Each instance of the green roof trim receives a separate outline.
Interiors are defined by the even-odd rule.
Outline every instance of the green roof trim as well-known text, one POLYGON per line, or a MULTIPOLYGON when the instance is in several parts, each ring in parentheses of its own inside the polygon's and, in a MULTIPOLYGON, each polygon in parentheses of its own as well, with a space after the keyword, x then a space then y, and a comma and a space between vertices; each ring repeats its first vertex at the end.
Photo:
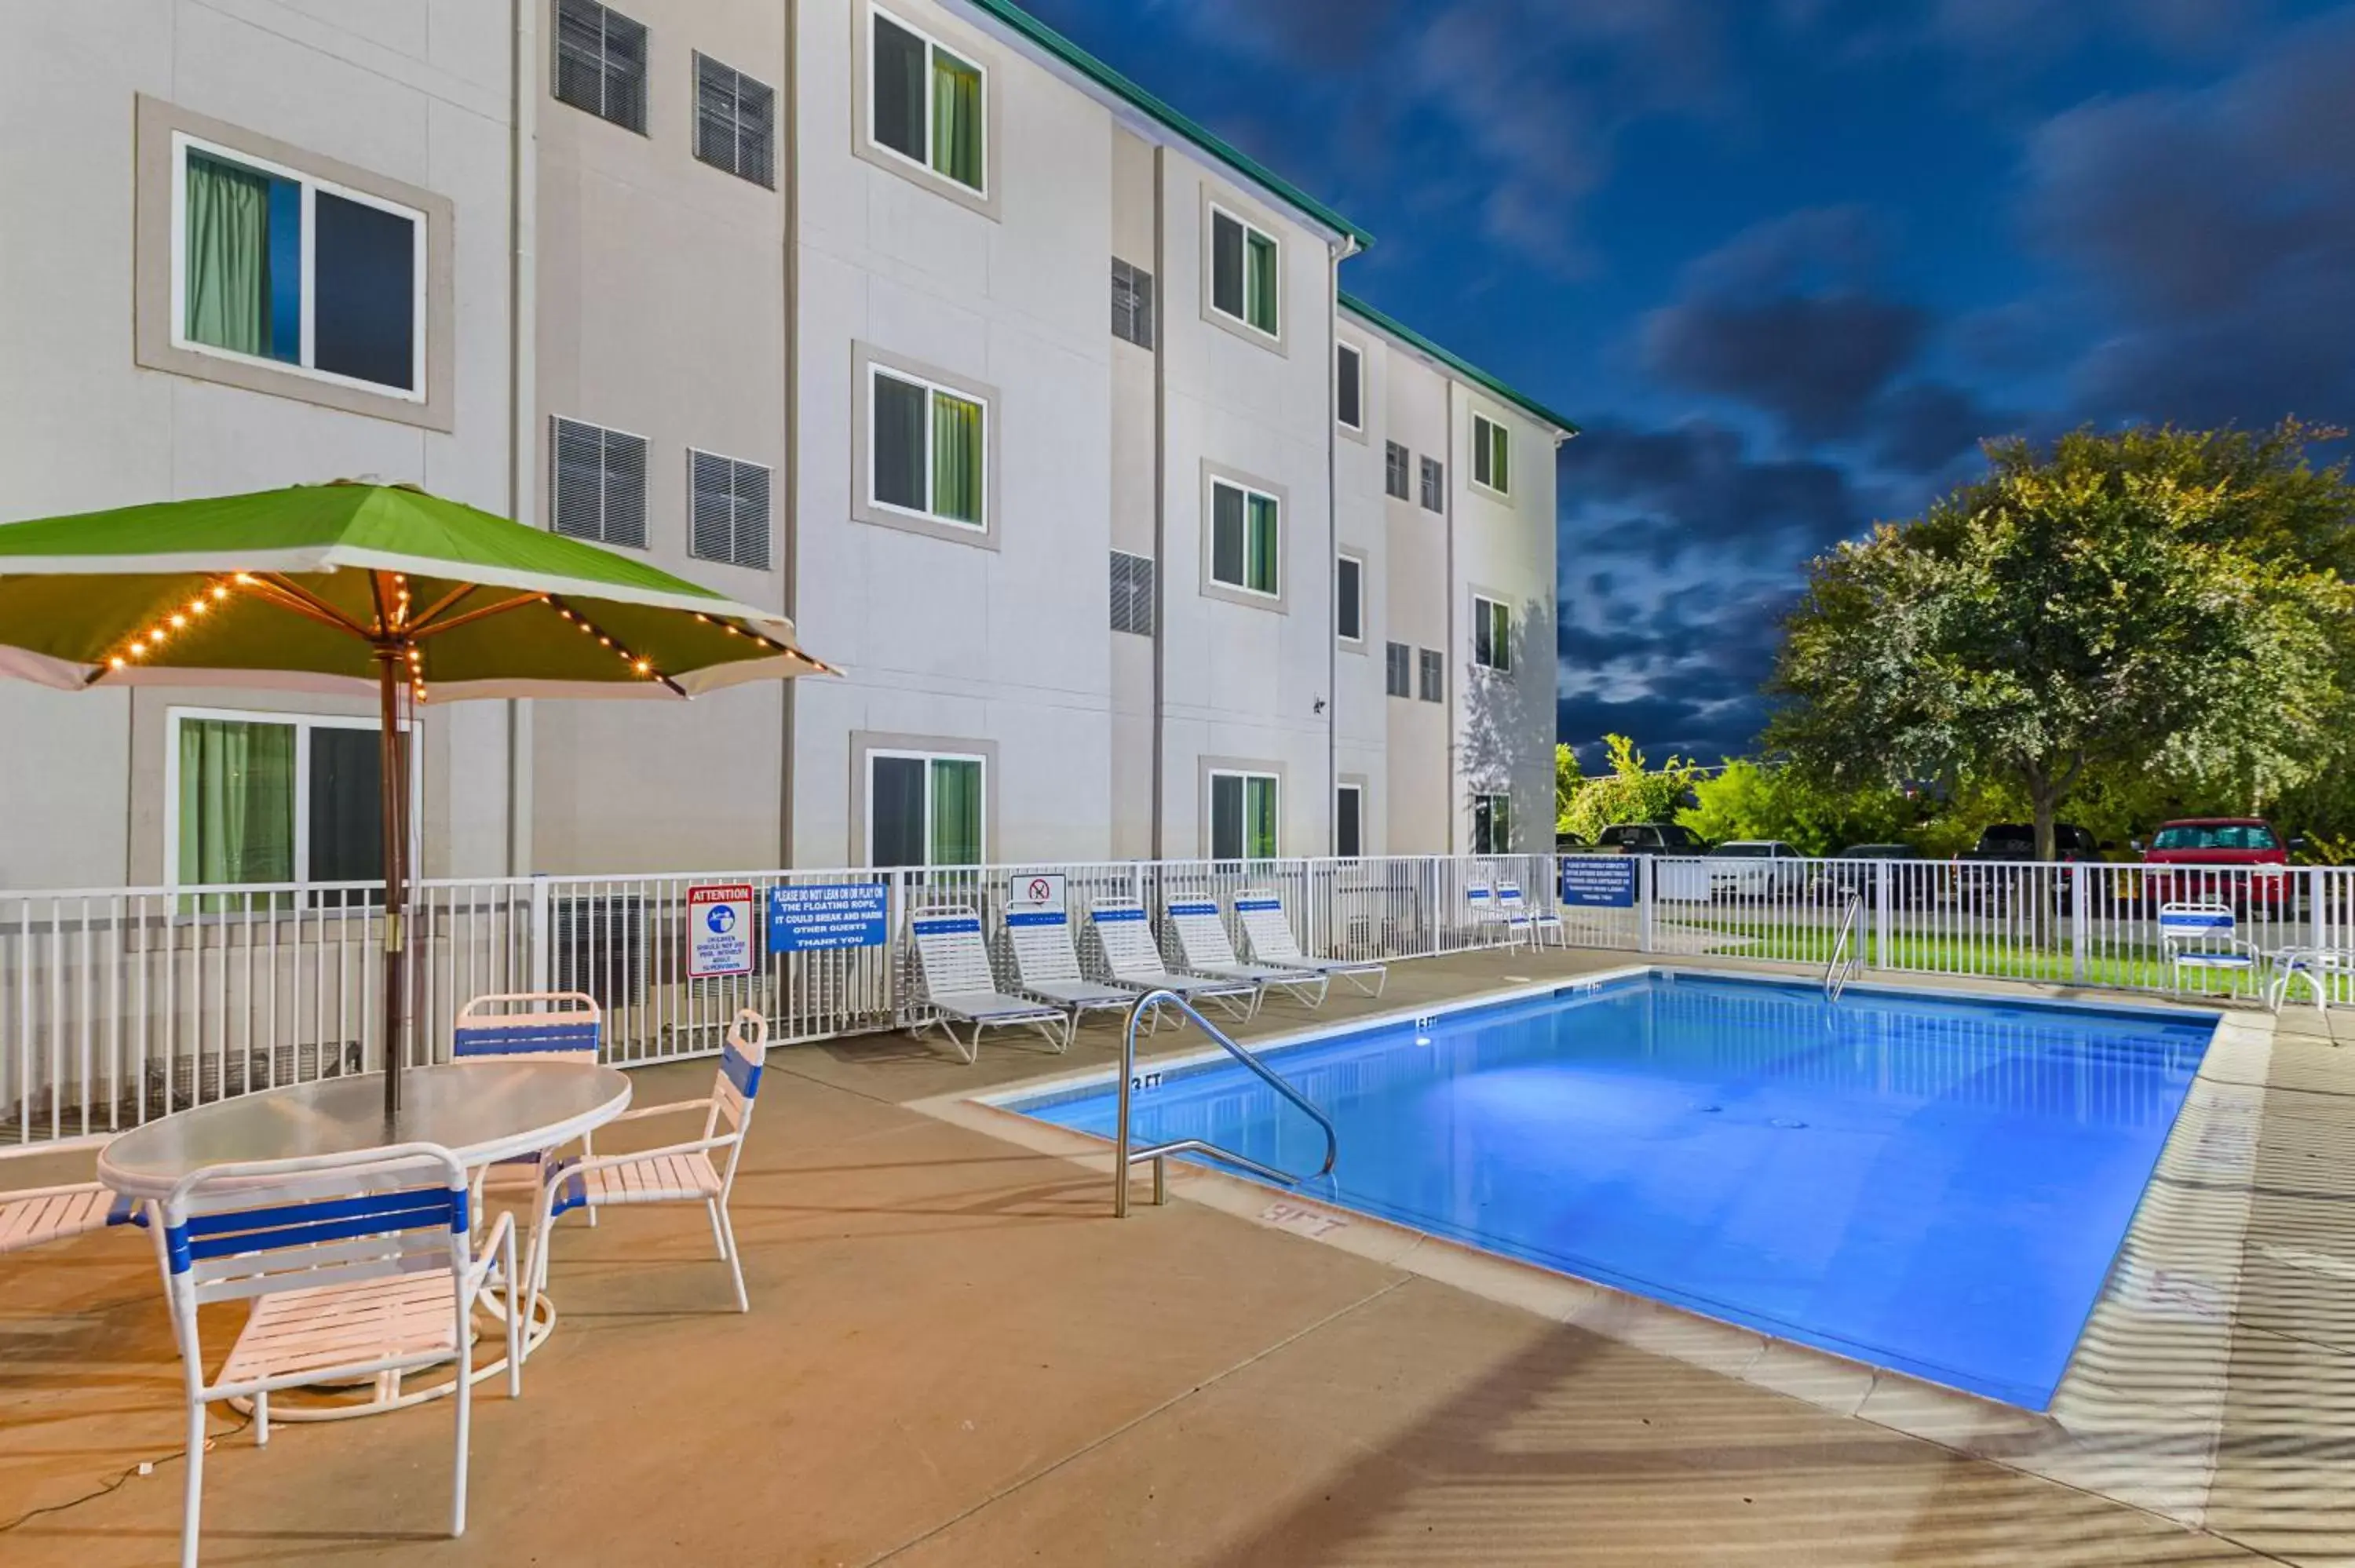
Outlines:
POLYGON ((972 5, 1220 161, 1325 226, 1350 238, 1360 250, 1372 247, 1373 236, 1328 206, 1287 181, 1152 93, 1130 80, 1008 0, 969 0, 972 5))
POLYGON ((1542 421, 1572 437, 1581 433, 1575 422, 1492 376, 1427 337, 1344 291, 1338 294, 1339 307, 1371 325, 1395 336, 1542 421))

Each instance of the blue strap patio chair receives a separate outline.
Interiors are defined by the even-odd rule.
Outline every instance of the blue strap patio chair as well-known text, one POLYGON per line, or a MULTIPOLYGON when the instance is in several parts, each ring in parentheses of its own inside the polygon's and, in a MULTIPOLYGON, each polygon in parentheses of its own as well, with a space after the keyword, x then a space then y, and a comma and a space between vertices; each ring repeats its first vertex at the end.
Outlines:
POLYGON ((2264 962, 2264 957, 2254 945, 2238 935, 2236 912, 2228 905, 2206 903, 2170 903, 2160 906, 2158 920, 2162 959, 2168 965, 2171 991, 2182 992, 2186 972, 2254 975, 2264 962))
MULTIPOLYGON (((594 1065, 602 1059, 602 1010, 593 997, 580 991, 489 993, 473 998, 462 1007, 453 1027, 452 1057, 459 1062, 579 1062, 594 1065)), ((526 1154, 497 1162, 478 1174, 475 1195, 480 1214, 480 1200, 488 1194, 536 1198, 555 1150, 526 1154)), ((593 1153, 592 1139, 584 1134, 580 1141, 583 1153, 593 1153)))
POLYGON ((99 1183, 91 1182, 0 1192, 0 1255, 118 1226, 147 1226, 147 1216, 138 1206, 99 1183))

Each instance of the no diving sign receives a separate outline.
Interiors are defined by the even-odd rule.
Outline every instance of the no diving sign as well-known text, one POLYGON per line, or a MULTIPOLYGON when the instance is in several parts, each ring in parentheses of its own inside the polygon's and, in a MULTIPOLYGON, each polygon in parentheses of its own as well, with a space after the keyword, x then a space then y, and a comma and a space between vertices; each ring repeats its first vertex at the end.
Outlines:
POLYGON ((1062 874, 1027 874, 1011 876, 1008 881, 1007 898, 1016 906, 1038 907, 1048 906, 1058 908, 1063 907, 1065 878, 1062 874))
POLYGON ((753 968, 753 889, 748 885, 692 885, 687 892, 689 979, 698 979, 750 974, 753 968))

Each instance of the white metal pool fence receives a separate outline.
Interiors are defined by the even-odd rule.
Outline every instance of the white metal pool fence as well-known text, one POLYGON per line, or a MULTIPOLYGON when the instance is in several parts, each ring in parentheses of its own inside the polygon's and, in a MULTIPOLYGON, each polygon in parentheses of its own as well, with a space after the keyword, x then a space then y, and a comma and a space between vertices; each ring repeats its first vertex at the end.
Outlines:
MULTIPOLYGON (((1060 899, 1081 934, 1094 899, 1133 897, 1156 915, 1171 898, 1274 887, 1305 951, 1355 959, 1415 959, 1496 943, 1504 933, 1470 897, 1472 888, 1518 881, 1534 909, 1558 911, 1571 945, 1615 950, 1826 963, 1853 894, 1862 962, 1870 970, 2022 980, 2165 992, 2175 981, 2154 916, 2160 902, 2217 903, 2236 910, 2237 936, 2261 949, 2355 947, 2355 870, 1518 855, 1106 863, 906 870, 837 869, 426 881, 418 887, 410 938, 416 990, 405 1052, 412 1064, 447 1059, 449 1022, 468 997, 491 991, 585 990, 607 1010, 606 1058, 627 1066, 714 1053, 739 1007, 762 1011, 781 1044, 908 1026, 927 1015, 904 925, 910 910, 935 902, 979 905, 998 944, 1007 903, 1039 890, 1060 899), (774 889, 865 889, 876 946, 751 945, 750 974, 698 979, 689 971, 690 888, 749 886, 758 927, 774 889)), ((370 886, 346 885, 0 892, 0 1150, 106 1134, 192 1104, 379 1065, 378 920, 370 886)), ((2260 974, 2184 970, 2191 984, 2254 995, 2260 974)), ((1091 973, 1101 959, 1082 939, 1091 973)))

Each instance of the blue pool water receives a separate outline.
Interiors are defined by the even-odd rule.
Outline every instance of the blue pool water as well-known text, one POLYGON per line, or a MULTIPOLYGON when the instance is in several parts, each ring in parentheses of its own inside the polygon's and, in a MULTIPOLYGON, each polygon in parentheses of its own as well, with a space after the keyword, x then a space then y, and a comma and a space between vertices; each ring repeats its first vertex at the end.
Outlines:
MULTIPOLYGON (((1337 1121, 1340 1156, 1332 1177, 1302 1189, 1331 1202, 2000 1401, 2042 1410, 2057 1386, 2209 1041, 2212 1021, 1852 990, 1832 1005, 1816 986, 1651 974, 1314 1041, 1268 1057, 1337 1121)), ((1231 1061, 1168 1074, 1135 1096, 1139 1143, 1198 1136, 1290 1171, 1315 1169, 1324 1146, 1316 1128, 1231 1061)), ((1017 1103, 1025 1114, 1110 1137, 1115 1091, 1107 1084, 1017 1103)))

